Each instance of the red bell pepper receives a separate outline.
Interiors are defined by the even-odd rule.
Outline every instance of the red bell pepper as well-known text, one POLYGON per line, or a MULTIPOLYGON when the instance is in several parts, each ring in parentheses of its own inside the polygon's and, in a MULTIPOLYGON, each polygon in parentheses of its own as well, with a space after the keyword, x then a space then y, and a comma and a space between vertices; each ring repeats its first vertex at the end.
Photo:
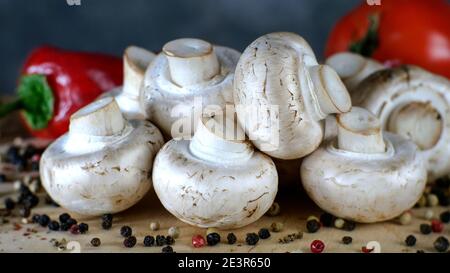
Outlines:
POLYGON ((18 88, 18 99, 9 104, 0 105, 0 118, 14 110, 20 109, 24 123, 32 135, 39 138, 54 139, 65 133, 68 129, 70 116, 79 109, 94 100, 102 93, 122 84, 123 78, 123 59, 103 54, 69 51, 47 46, 35 49, 28 58, 24 65, 18 88))
POLYGON ((430 71, 450 78, 450 3, 445 0, 382 0, 380 5, 368 5, 365 0, 336 24, 329 37, 325 52, 326 57, 341 51, 351 51, 385 62, 397 64, 412 64, 420 66, 430 71))

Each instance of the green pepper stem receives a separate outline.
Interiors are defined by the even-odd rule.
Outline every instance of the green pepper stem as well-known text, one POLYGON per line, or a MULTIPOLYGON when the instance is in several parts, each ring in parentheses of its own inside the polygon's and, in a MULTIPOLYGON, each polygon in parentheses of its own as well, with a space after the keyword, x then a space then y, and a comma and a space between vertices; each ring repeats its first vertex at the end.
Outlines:
POLYGON ((8 103, 4 104, 0 104, 0 118, 2 118, 12 112, 19 109, 23 108, 22 100, 20 99, 16 99, 15 101, 8 103))

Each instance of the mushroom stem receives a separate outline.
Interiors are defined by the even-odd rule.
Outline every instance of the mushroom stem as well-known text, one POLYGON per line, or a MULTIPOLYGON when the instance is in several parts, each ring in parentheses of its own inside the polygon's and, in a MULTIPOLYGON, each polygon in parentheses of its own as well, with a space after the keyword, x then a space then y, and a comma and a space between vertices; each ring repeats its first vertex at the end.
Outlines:
POLYGON ((334 69, 344 82, 346 86, 350 91, 354 90, 359 83, 365 78, 369 75, 376 71, 380 70, 384 68, 382 64, 372 59, 364 57, 358 54, 347 52, 342 52, 334 55, 327 59, 326 63, 334 69))
POLYGON ((190 38, 185 38, 172 41, 164 45, 163 51, 168 60, 170 74, 173 82, 181 86, 187 86, 197 84, 209 80, 220 73, 220 65, 217 57, 211 44, 203 40, 190 38))
POLYGON ((365 109, 358 107, 353 107, 351 111, 347 113, 337 115, 338 133, 338 148, 344 150, 359 153, 382 153, 386 151, 386 146, 382 134, 380 122, 374 115, 365 109))
POLYGON ((189 149, 193 155, 204 160, 209 161, 225 163, 234 163, 248 160, 252 157, 254 150, 251 144, 245 140, 245 134, 241 128, 233 121, 229 119, 225 119, 221 116, 217 116, 213 117, 204 117, 200 119, 197 129, 189 145, 189 149))
POLYGON ((443 124, 440 114, 430 103, 413 102, 403 107, 400 107, 393 111, 389 118, 387 126, 387 130, 398 134, 416 143, 421 150, 425 150, 434 147, 439 140, 441 136, 443 124))
POLYGON ((123 92, 134 98, 139 97, 139 92, 144 76, 145 71, 148 66, 155 56, 152 52, 146 50, 135 46, 131 46, 126 49, 123 57, 124 67, 124 81, 123 92))
POLYGON ((329 114, 338 113, 343 113, 348 112, 351 108, 351 99, 346 88, 337 74, 332 68, 326 65, 316 65, 314 66, 308 67, 312 82, 314 86, 313 89, 317 98, 319 109, 318 115, 323 119, 329 114))
POLYGON ((70 133, 74 133, 95 136, 111 136, 119 133, 124 129, 126 122, 115 100, 111 97, 107 97, 96 101, 82 108, 71 116, 69 129, 70 133))

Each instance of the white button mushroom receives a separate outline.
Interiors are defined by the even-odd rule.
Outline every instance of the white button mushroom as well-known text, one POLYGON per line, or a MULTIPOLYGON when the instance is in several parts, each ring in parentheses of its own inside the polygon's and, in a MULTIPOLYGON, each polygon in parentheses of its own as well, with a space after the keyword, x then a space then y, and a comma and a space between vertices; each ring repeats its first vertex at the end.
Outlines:
POLYGON ((274 163, 269 157, 253 149, 252 144, 246 141, 242 129, 235 130, 236 124, 228 119, 222 120, 217 116, 213 118, 202 118, 192 140, 170 140, 159 152, 155 160, 153 174, 153 183, 155 191, 165 208, 184 222, 201 227, 214 227, 224 229, 241 227, 256 221, 270 208, 277 192, 278 178, 274 163))
POLYGON ((151 61, 155 58, 155 54, 142 48, 134 46, 129 46, 125 51, 123 56, 124 70, 124 79, 123 86, 118 87, 104 94, 100 98, 111 96, 115 97, 116 101, 125 117, 131 119, 142 119, 147 118, 139 100, 141 87, 143 83, 144 74, 151 61))
POLYGON ((351 112, 343 114, 337 116, 338 130, 337 139, 324 145, 303 160, 301 171, 302 182, 306 191, 319 207, 339 217, 367 223, 388 220, 396 217, 413 206, 421 196, 426 182, 426 170, 423 159, 417 154, 417 146, 412 142, 400 136, 389 133, 382 134, 379 120, 372 114, 363 108, 353 107, 351 112))
POLYGON ((42 183, 50 196, 60 205, 71 211, 87 215, 100 215, 106 213, 114 213, 124 210, 133 205, 141 199, 151 187, 151 172, 153 160, 156 153, 163 144, 163 138, 158 129, 149 122, 136 120, 128 121, 124 119, 114 98, 108 97, 96 101, 84 107, 71 116, 69 132, 59 138, 50 145, 42 155, 40 172, 42 183))
POLYGON ((326 60, 326 64, 332 67, 337 73, 340 76, 348 90, 351 92, 356 88, 358 84, 368 76, 373 73, 377 71, 381 70, 385 68, 382 64, 375 60, 374 59, 366 58, 358 54, 353 53, 349 52, 340 52, 342 53, 337 53, 331 56, 326 60))
POLYGON ((227 104, 233 105, 232 88, 232 83, 234 72, 240 53, 232 49, 220 46, 214 46, 205 41, 191 38, 185 38, 172 41, 164 45, 162 52, 158 55, 149 67, 145 74, 143 91, 141 95, 141 101, 143 108, 154 123, 162 130, 165 135, 174 137, 191 136, 195 130, 195 124, 191 124, 191 120, 196 122, 201 115, 204 107, 213 105, 225 110, 227 104), (177 120, 181 123, 171 128, 177 120))
POLYGON ((430 73, 420 68, 411 66, 405 66, 396 68, 383 70, 376 72, 364 80, 352 94, 354 104, 367 109, 378 116, 384 129, 410 139, 418 145, 421 155, 427 160, 429 173, 429 180, 431 181, 450 173, 450 82, 445 78, 430 73))
POLYGON ((300 158, 312 152, 319 146, 323 137, 323 119, 329 114, 347 112, 351 107, 350 97, 344 85, 334 70, 327 65, 319 65, 311 48, 303 38, 293 33, 280 32, 268 34, 261 37, 248 46, 242 55, 236 68, 234 84, 234 98, 239 121, 251 140, 259 149, 275 158, 286 159, 295 159, 300 158))

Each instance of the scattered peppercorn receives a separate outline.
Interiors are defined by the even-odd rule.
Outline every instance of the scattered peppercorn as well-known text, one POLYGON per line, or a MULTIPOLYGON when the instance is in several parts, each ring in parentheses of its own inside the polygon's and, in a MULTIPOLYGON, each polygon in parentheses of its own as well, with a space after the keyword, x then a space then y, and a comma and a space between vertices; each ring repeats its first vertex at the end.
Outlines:
POLYGON ((123 242, 124 246, 128 248, 131 248, 135 246, 136 244, 136 237, 134 236, 130 236, 126 238, 125 238, 123 242))
POLYGON ((215 232, 207 234, 206 238, 207 242, 207 243, 209 246, 213 246, 219 243, 221 239, 221 238, 219 234, 215 232))
POLYGON ((165 236, 161 235, 157 235, 156 238, 156 245, 158 246, 162 246, 166 244, 166 240, 165 236))
POLYGON ((340 229, 342 229, 343 228, 345 224, 345 220, 341 218, 337 218, 334 222, 334 227, 340 229))
POLYGON ((101 242, 99 238, 93 238, 90 243, 91 243, 92 246, 97 247, 101 245, 101 242))
POLYGON ((180 233, 180 231, 178 227, 170 227, 168 230, 168 235, 173 237, 175 239, 179 237, 180 233))
POLYGON ((364 245, 361 249, 362 252, 365 253, 370 253, 374 251, 374 248, 368 248, 365 246, 364 245))
POLYGON ((59 219, 60 223, 64 223, 68 221, 66 220, 68 220, 72 217, 67 213, 61 213, 63 214, 59 215, 59 219))
POLYGON ((321 224, 325 227, 332 227, 334 222, 335 217, 331 214, 326 212, 320 216, 320 220, 321 224))
POLYGON ((5 175, 4 174, 0 174, 0 183, 7 181, 7 179, 5 175))
POLYGON ((194 235, 192 238, 192 244, 195 248, 199 248, 204 246, 205 244, 205 238, 204 240, 203 236, 199 235, 194 235))
POLYGON ((353 231, 356 227, 356 223, 352 221, 345 221, 343 228, 344 230, 349 231, 353 231))
POLYGON ((35 223, 39 223, 40 215, 38 214, 34 214, 32 217, 32 222, 35 223))
POLYGON ((162 253, 172 253, 174 252, 172 247, 170 246, 166 246, 162 248, 162 253))
POLYGON ((420 227, 420 232, 425 235, 427 235, 431 233, 432 232, 432 228, 431 225, 427 224, 421 224, 420 227))
POLYGON ((50 219, 48 215, 44 214, 40 216, 39 219, 39 223, 42 227, 46 227, 50 221, 50 219))
POLYGON ((113 215, 111 214, 103 214, 102 217, 102 221, 107 221, 112 222, 113 220, 113 215))
POLYGON ((416 253, 425 253, 425 251, 423 250, 417 250, 416 253))
POLYGON ((150 224, 150 228, 152 231, 156 231, 159 230, 160 226, 159 222, 151 222, 150 224))
POLYGON ((103 221, 102 224, 102 228, 105 230, 109 230, 112 226, 112 222, 110 221, 103 221))
POLYGON ((434 217, 434 213, 433 210, 429 209, 427 209, 424 213, 424 217, 426 220, 430 220, 434 217))
POLYGON ((279 239, 279 243, 281 244, 285 244, 290 243, 298 239, 304 238, 303 237, 303 233, 302 231, 298 231, 300 232, 289 234, 287 235, 282 238, 279 239))
POLYGON ((24 218, 28 218, 30 216, 31 212, 30 208, 26 207, 22 207, 19 211, 19 215, 24 218))
POLYGON ((16 202, 10 198, 6 198, 4 201, 5 208, 8 210, 13 210, 15 208, 16 202))
POLYGON ((259 236, 255 233, 247 233, 246 238, 246 243, 249 245, 255 245, 257 244, 259 240, 259 236))
POLYGON ((69 228, 73 226, 73 225, 77 225, 77 220, 73 219, 74 218, 70 218, 65 222, 68 224, 69 228))
POLYGON ((407 211, 403 213, 398 219, 400 224, 403 225, 407 225, 411 223, 412 219, 412 217, 411 212, 407 211))
POLYGON ((315 217, 317 216, 311 215, 309 216, 308 217, 306 221, 308 221, 306 222, 313 220, 317 220, 315 221, 319 222, 319 218, 315 217))
POLYGON ((144 246, 149 247, 155 245, 155 238, 152 236, 145 236, 144 239, 143 244, 144 242, 144 246))
POLYGON ((175 242, 174 238, 171 236, 166 236, 165 239, 165 243, 168 245, 173 245, 175 242))
POLYGON ((443 223, 441 221, 437 220, 432 220, 431 225, 432 231, 436 233, 439 233, 443 231, 444 227, 443 223))
POLYGON ((450 221, 450 211, 446 211, 440 214, 440 220, 444 223, 449 223, 450 221))
POLYGON ((271 217, 276 216, 280 214, 280 206, 277 202, 273 202, 273 203, 269 209, 266 214, 271 217))
POLYGON ((79 230, 81 234, 86 234, 84 233, 88 232, 89 228, 88 224, 84 223, 80 223, 78 226, 79 230))
POLYGON ((266 228, 261 228, 258 233, 259 238, 264 239, 266 239, 270 237, 271 236, 270 231, 266 228))
POLYGON ((71 234, 72 234, 76 235, 80 233, 80 230, 78 225, 75 224, 71 226, 69 230, 71 234))
POLYGON ((426 195, 422 195, 420 199, 418 201, 416 205, 418 207, 425 207, 427 203, 427 200, 425 196, 426 195))
POLYGON ((320 240, 315 240, 311 243, 310 248, 312 253, 322 253, 325 248, 325 244, 320 240))
POLYGON ((61 223, 60 226, 61 231, 67 231, 69 230, 71 226, 69 226, 69 225, 66 221, 65 223, 61 223))
POLYGON ((439 205, 439 200, 437 196, 438 195, 432 194, 428 194, 427 197, 427 205, 431 207, 435 207, 435 206, 439 205))
POLYGON ((36 207, 39 203, 39 197, 31 193, 30 194, 25 197, 24 196, 23 202, 22 202, 25 207, 32 208, 36 207))
POLYGON ((124 237, 127 238, 125 237, 130 237, 132 235, 132 231, 131 227, 127 226, 122 226, 120 230, 120 234, 124 237))
POLYGON ((433 243, 435 249, 439 252, 445 252, 447 251, 449 247, 449 243, 448 239, 442 236, 440 236, 435 240, 434 245, 433 243))
POLYGON ((353 240, 352 237, 348 236, 344 236, 342 239, 343 244, 347 245, 352 243, 353 240))
POLYGON ((416 237, 412 235, 408 235, 406 239, 405 240, 406 245, 409 246, 413 246, 415 245, 417 240, 416 241, 416 237))
POLYGON ((48 228, 53 231, 58 231, 60 228, 60 224, 56 221, 50 221, 52 222, 48 223, 48 228))
POLYGON ((233 244, 237 241, 237 238, 234 233, 229 233, 227 236, 227 238, 228 244, 232 245, 233 244))
POLYGON ((308 221, 307 220, 306 227, 309 233, 313 233, 317 232, 320 228, 320 224, 317 220, 313 219, 308 221))
POLYGON ((275 232, 279 232, 282 231, 283 227, 284 227, 283 223, 279 222, 275 222, 271 224, 271 231, 275 232))

